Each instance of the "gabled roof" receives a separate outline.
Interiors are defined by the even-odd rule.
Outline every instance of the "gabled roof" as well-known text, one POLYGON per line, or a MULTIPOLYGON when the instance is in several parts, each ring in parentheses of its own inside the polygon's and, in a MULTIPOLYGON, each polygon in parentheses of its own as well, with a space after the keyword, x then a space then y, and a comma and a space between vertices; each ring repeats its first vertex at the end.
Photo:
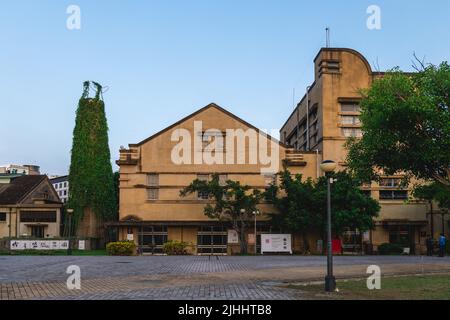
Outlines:
POLYGON ((240 122, 246 126, 255 130, 259 132, 266 137, 275 141, 285 148, 292 148, 286 144, 285 144, 265 133, 261 131, 256 127, 223 108, 218 105, 214 103, 211 103, 206 106, 185 117, 182 119, 149 137, 136 144, 130 144, 129 147, 135 147, 140 146, 149 141, 164 133, 165 132, 170 130, 184 122, 209 109, 214 108, 240 122))
POLYGON ((10 204, 15 204, 19 203, 22 199, 36 188, 41 182, 48 177, 45 175, 23 175, 25 176, 16 177, 12 179, 10 183, 4 184, 0 190, 0 203, 5 205, 10 204))

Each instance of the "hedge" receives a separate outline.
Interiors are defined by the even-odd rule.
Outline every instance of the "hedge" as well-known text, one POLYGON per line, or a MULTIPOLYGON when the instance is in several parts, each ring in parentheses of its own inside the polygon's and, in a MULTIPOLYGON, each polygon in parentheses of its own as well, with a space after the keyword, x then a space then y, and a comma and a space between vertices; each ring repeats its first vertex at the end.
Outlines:
POLYGON ((136 246, 134 242, 130 241, 122 241, 120 242, 112 242, 107 244, 106 248, 107 252, 109 255, 118 256, 130 256, 135 254, 136 252, 136 246))

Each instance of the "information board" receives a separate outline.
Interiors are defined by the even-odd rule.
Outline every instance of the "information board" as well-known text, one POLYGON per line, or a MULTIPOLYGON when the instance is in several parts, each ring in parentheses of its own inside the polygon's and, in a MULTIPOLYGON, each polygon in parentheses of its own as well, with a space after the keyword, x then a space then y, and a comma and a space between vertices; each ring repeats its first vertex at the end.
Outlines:
POLYGON ((262 246, 261 249, 261 253, 282 253, 284 252, 292 254, 291 238, 291 234, 261 234, 261 242, 262 246))

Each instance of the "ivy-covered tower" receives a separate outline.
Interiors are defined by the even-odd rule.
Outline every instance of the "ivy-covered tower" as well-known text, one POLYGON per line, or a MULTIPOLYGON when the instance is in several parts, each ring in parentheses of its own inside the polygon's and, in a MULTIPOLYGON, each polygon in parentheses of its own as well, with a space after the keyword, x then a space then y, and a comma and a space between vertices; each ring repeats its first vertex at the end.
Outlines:
POLYGON ((88 238, 104 239, 104 231, 103 224, 116 218, 117 208, 113 177, 108 140, 108 128, 105 113, 105 107, 102 97, 102 86, 95 82, 85 81, 84 89, 77 108, 75 127, 73 133, 73 141, 71 153, 71 162, 69 176, 69 182, 70 186, 68 207, 74 210, 72 220, 72 233, 79 237, 88 238), (96 95, 92 98, 88 96, 92 84, 96 95))

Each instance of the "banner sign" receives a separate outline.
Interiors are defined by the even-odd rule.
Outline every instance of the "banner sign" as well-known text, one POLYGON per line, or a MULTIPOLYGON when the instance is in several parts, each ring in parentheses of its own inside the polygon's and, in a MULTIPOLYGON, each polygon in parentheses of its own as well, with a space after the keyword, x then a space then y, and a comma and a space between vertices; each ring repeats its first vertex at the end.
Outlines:
POLYGON ((67 240, 10 240, 10 249, 13 250, 64 250, 68 249, 69 241, 67 240))
POLYGON ((85 240, 79 240, 78 243, 78 249, 81 250, 85 250, 85 240))
POLYGON ((261 242, 262 246, 261 249, 261 253, 270 252, 275 253, 279 253, 286 252, 292 254, 291 238, 291 234, 261 234, 261 242))
POLYGON ((239 243, 239 239, 237 231, 231 229, 229 230, 228 231, 228 244, 237 244, 239 243))

